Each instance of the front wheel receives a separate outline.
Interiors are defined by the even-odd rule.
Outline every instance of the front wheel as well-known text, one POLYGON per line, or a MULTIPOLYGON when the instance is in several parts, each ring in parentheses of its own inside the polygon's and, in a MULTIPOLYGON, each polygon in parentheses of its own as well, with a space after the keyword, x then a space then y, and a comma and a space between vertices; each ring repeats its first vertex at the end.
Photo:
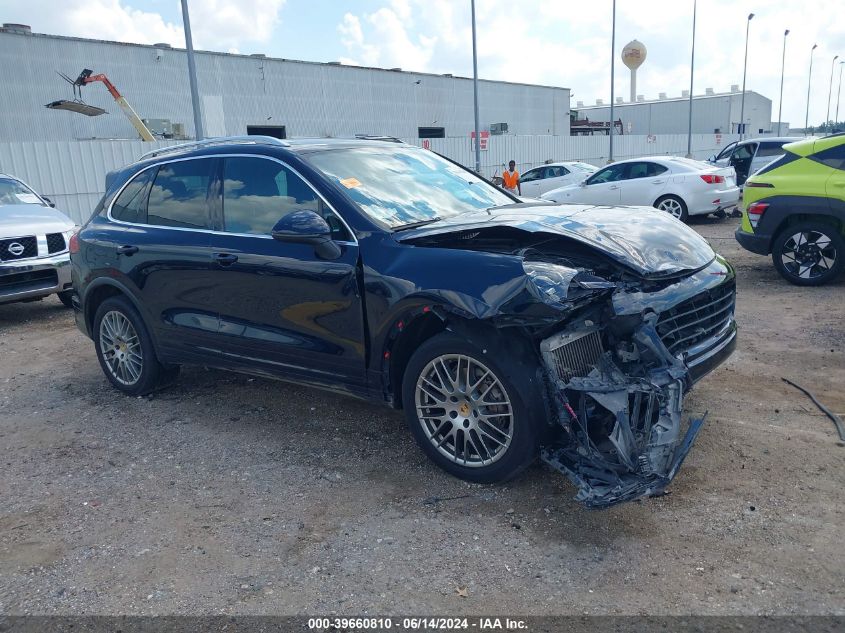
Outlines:
POLYGON ((671 195, 667 195, 658 199, 654 205, 657 209, 668 212, 677 219, 685 223, 688 221, 688 210, 684 201, 679 197, 671 195))
POLYGON ((816 221, 804 221, 787 227, 778 234, 773 243, 772 256, 776 270, 788 281, 796 285, 805 286, 817 286, 822 285, 836 278, 845 269, 845 241, 836 226, 816 221))
POLYGON ((531 412, 523 401, 520 391, 505 369, 508 359, 501 359, 502 365, 489 354, 452 332, 444 332, 425 342, 412 356, 406 369, 402 386, 403 402, 408 424, 418 443, 431 460, 448 472, 462 479, 482 483, 502 482, 512 478, 537 458, 538 450, 538 431, 531 412))
POLYGON ((97 356, 103 371, 111 384, 124 393, 137 396, 147 394, 172 381, 178 373, 178 366, 164 366, 157 359, 151 338, 141 316, 131 303, 125 297, 113 297, 106 300, 98 307, 94 320, 93 335, 97 356))

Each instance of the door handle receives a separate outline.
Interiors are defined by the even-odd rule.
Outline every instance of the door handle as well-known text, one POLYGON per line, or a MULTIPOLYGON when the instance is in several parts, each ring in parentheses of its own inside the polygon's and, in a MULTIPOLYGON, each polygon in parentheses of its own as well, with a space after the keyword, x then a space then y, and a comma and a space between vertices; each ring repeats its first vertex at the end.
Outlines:
POLYGON ((214 253, 212 257, 216 262, 222 266, 229 266, 233 264, 238 261, 238 256, 233 254, 227 253, 214 253))
POLYGON ((619 186, 613 186, 609 187, 609 190, 615 190, 619 189, 619 186))
POLYGON ((664 184, 665 182, 665 180, 655 180, 651 182, 653 183, 651 184, 664 184))
POLYGON ((139 248, 133 245, 122 245, 116 249, 117 253, 121 255, 125 255, 130 256, 138 252, 139 248))

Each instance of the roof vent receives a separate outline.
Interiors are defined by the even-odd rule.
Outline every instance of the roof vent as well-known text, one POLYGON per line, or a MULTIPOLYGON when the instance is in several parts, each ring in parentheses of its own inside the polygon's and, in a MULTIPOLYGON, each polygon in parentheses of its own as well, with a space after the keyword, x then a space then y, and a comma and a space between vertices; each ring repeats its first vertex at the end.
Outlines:
POLYGON ((445 77, 452 78, 454 75, 451 73, 443 73, 442 76, 445 77))
POLYGON ((731 92, 737 93, 735 92, 740 92, 740 88, 738 84, 732 84, 731 87, 731 92))
POLYGON ((396 72, 401 72, 403 68, 399 67, 395 67, 394 68, 390 68, 387 70, 391 71, 396 72))
POLYGON ((342 64, 342 62, 338 61, 331 61, 326 63, 328 65, 337 66, 341 66, 342 64))
POLYGON ((683 90, 681 94, 681 95, 683 98, 687 98, 691 95, 690 94, 689 90, 683 90))
POLYGON ((623 97, 617 97, 616 99, 616 103, 619 104, 623 103, 624 101, 623 97))
POLYGON ((582 101, 577 101, 576 107, 584 107, 584 102, 582 101))
POLYGON ((3 23, 2 28, 3 32, 18 34, 23 35, 32 35, 31 27, 29 25, 14 23, 3 23))
POLYGON ((155 48, 170 49, 172 48, 171 44, 164 42, 154 43, 153 45, 155 48))
POLYGON ((639 102, 644 102, 645 100, 644 95, 640 95, 642 94, 636 96, 636 101, 639 102))
POLYGON ((253 53, 249 55, 249 56, 253 58, 259 58, 261 59, 266 58, 266 54, 260 53, 253 53))
POLYGON ((705 91, 705 95, 711 96, 715 94, 713 88, 706 88, 705 91))
POLYGON ((660 92, 658 96, 660 100, 664 100, 667 99, 667 93, 663 92, 660 92))
POLYGON ((596 99, 596 105, 603 105, 604 103, 602 99, 596 99))

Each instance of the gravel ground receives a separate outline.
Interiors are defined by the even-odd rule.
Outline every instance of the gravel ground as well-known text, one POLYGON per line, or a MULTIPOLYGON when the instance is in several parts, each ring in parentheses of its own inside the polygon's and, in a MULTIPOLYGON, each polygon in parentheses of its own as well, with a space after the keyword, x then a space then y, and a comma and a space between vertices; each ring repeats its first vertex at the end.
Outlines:
POLYGON ((768 259, 743 252, 731 237, 737 220, 699 222, 694 226, 737 266, 740 347, 731 360, 698 385, 686 402, 688 413, 709 412, 708 421, 668 495, 599 512, 585 510, 571 500, 575 489, 562 476, 538 465, 507 486, 477 486, 455 480, 429 463, 414 444, 399 412, 310 389, 199 368, 184 369, 178 384, 149 398, 127 398, 109 387, 97 364, 91 342, 76 330, 71 314, 55 299, 0 307, 0 442, 4 452, 0 496, 0 614, 380 614, 401 613, 644 614, 845 614, 845 557, 842 546, 845 505, 843 456, 831 423, 803 395, 779 380, 784 375, 812 390, 834 411, 845 415, 845 279, 830 287, 801 289, 781 281, 768 259))

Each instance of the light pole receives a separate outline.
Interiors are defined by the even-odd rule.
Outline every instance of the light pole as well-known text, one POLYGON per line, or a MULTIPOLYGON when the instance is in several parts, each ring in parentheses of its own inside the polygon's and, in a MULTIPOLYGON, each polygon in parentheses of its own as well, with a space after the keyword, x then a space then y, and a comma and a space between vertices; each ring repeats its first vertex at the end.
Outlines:
POLYGON ((813 54, 816 48, 817 48, 817 44, 814 44, 811 50, 809 70, 808 77, 808 82, 807 101, 805 119, 805 135, 809 127, 808 123, 809 115, 810 96, 811 86, 812 69, 813 61, 813 54))
POLYGON ((778 135, 782 136, 782 100, 784 79, 785 61, 786 38, 790 32, 788 28, 784 32, 782 63, 782 68, 780 88, 778 123, 778 135))
POLYGON ((842 79, 842 68, 844 64, 845 66, 845 61, 840 61, 840 72, 838 88, 837 95, 837 103, 835 119, 836 119, 835 123, 838 123, 839 119, 839 106, 841 93, 842 79))
POLYGON ((475 169, 477 174, 481 175, 480 140, 480 135, 478 89, 477 53, 476 38, 475 0, 471 0, 472 43, 473 55, 473 80, 474 102, 475 149, 475 169))
POLYGON ((691 60, 690 75, 689 105, 688 126, 688 145, 687 158, 692 158, 691 146, 692 124, 693 92, 694 62, 695 45, 696 15, 697 1, 694 0, 693 11, 692 38, 691 60))
POLYGON ((829 87, 829 96, 825 122, 826 124, 830 122, 829 116, 830 104, 832 96, 832 83, 835 65, 836 60, 840 57, 838 55, 834 56, 832 61, 830 78, 829 87))
POLYGON ((612 9, 612 31, 611 54, 611 91, 610 96, 611 100, 610 109, 609 147, 609 154, 608 163, 613 162, 613 140, 615 123, 614 122, 614 98, 615 100, 614 83, 615 55, 615 37, 616 15, 616 0, 613 0, 612 9))
POLYGON ((181 0, 185 36, 189 75, 195 130, 195 134, 196 140, 202 140, 204 137, 202 122, 202 117, 199 100, 195 62, 187 0, 181 0))
POLYGON ((749 13, 747 21, 744 63, 742 92, 741 101, 740 130, 740 140, 743 139, 745 130, 744 113, 744 108, 746 85, 747 63, 748 42, 749 36, 750 22, 753 18, 755 14, 753 13, 749 13))

